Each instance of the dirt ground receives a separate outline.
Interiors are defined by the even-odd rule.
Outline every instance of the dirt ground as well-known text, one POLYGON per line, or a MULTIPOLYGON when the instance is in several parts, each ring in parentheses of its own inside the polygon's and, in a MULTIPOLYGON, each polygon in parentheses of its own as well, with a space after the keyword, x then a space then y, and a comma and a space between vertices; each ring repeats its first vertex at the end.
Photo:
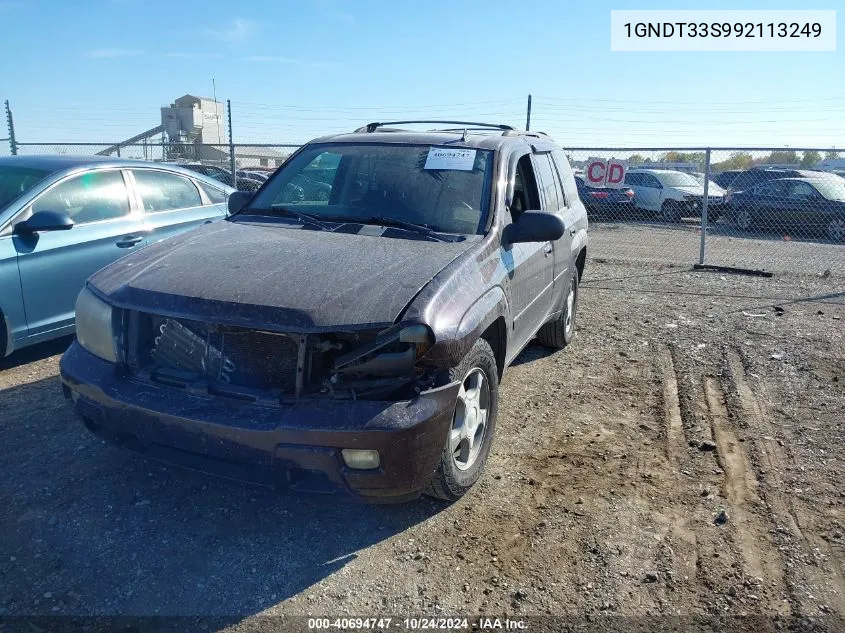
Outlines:
MULTIPOLYGON (((597 626, 648 622, 720 622, 724 616, 759 615, 758 622, 788 629, 799 615, 806 630, 841 630, 845 613, 845 295, 842 277, 778 275, 770 279, 640 265, 618 265, 591 260, 582 289, 576 340, 560 353, 531 345, 505 374, 494 450, 481 481, 464 499, 451 505, 426 499, 399 506, 365 506, 324 497, 279 494, 150 463, 101 443, 86 432, 62 399, 57 377, 58 358, 67 340, 20 352, 0 366, 0 616, 163 615, 217 616, 207 630, 271 630, 279 615, 362 616, 557 616, 597 626)), ((746 621, 729 621, 730 630, 757 630, 746 621)))

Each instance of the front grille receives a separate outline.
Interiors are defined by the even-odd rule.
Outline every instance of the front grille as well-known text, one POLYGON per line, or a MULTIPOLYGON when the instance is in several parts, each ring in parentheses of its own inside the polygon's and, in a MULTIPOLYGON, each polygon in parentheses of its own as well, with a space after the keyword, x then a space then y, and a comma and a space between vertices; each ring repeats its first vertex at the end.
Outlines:
POLYGON ((162 371, 172 380, 174 376, 183 380, 203 378, 235 387, 266 390, 270 389, 292 394, 296 392, 299 357, 299 337, 278 333, 220 326, 193 321, 160 317, 153 315, 140 315, 135 358, 135 368, 149 371, 153 375, 162 371))
POLYGON ((225 331, 222 336, 222 353, 224 360, 223 372, 230 384, 264 388, 279 388, 285 393, 294 393, 296 386, 299 344, 294 339, 283 334, 244 330, 245 331, 225 331))

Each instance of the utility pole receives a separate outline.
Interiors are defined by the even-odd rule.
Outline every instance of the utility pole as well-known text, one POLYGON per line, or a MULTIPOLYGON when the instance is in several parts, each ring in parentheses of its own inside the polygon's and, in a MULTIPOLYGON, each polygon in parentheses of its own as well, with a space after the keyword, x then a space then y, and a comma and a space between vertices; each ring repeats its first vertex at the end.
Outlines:
POLYGON ((532 99, 531 94, 528 95, 527 104, 526 126, 525 129, 526 131, 530 130, 531 110, 532 103, 532 99))
POLYGON ((8 139, 10 144, 10 151, 12 155, 17 155, 17 144, 15 134, 12 111, 11 112, 9 101, 5 100, 5 110, 9 135, 8 139))
POLYGON ((229 144, 231 168, 231 172, 233 180, 231 185, 236 188, 237 186, 236 168, 235 147, 233 141, 232 118, 232 108, 230 99, 227 99, 228 126, 229 144))

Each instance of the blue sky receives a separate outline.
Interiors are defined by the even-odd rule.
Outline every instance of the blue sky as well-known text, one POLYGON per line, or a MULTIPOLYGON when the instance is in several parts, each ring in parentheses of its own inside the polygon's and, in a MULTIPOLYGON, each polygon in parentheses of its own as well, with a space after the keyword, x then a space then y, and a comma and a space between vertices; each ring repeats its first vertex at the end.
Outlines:
MULTIPOLYGON (((159 124, 159 107, 186 93, 210 97, 214 79, 218 100, 232 99, 235 141, 277 143, 303 141, 324 133, 348 130, 368 121, 398 118, 464 118, 524 125, 526 95, 533 94, 532 128, 546 131, 566 146, 845 146, 845 46, 833 53, 611 53, 609 27, 611 8, 662 9, 837 9, 842 0, 817 0, 808 8, 792 0, 635 2, 525 0, 521 2, 433 0, 423 2, 314 0, 196 0, 0 0, 0 98, 11 101, 19 141, 119 141, 159 124)), ((842 11, 838 12, 838 32, 842 30, 842 11)))

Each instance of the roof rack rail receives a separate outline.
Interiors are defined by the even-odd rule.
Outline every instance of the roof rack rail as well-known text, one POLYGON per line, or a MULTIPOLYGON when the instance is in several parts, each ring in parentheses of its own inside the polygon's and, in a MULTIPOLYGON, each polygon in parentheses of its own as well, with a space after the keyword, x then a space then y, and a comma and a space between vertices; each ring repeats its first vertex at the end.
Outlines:
POLYGON ((379 122, 373 122, 355 130, 357 132, 364 132, 371 133, 382 127, 393 125, 416 124, 443 124, 469 126, 474 128, 491 129, 497 129, 503 131, 509 131, 515 129, 510 126, 502 124, 489 124, 485 123, 461 121, 443 120, 409 120, 405 121, 379 122))
POLYGON ((503 135, 508 136, 526 136, 538 138, 547 138, 550 136, 544 132, 540 131, 514 130, 507 130, 503 135))

